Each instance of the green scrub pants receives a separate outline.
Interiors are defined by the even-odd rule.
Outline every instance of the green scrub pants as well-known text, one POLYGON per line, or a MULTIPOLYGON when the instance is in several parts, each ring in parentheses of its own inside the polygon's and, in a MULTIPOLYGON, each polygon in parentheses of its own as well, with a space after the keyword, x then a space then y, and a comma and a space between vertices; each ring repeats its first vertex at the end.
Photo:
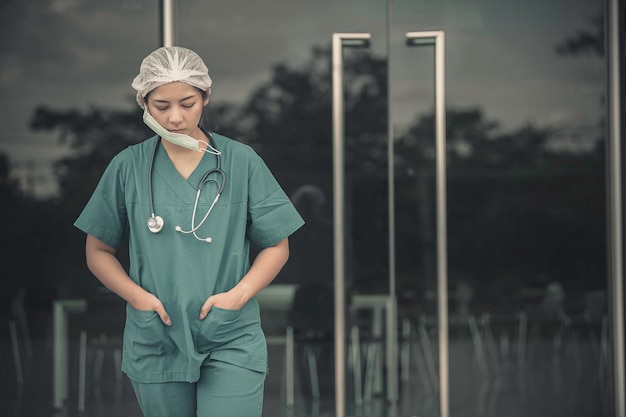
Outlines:
POLYGON ((266 374, 237 366, 224 362, 211 360, 202 365, 200 378, 196 383, 180 382, 154 383, 140 383, 131 381, 141 409, 145 417, 262 417, 264 383, 266 374))

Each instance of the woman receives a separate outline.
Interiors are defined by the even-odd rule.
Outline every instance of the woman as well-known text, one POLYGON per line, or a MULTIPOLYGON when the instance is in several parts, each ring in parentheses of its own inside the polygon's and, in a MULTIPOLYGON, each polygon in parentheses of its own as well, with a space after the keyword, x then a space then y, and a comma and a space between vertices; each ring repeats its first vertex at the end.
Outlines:
POLYGON ((144 120, 158 135, 122 151, 111 161, 75 226, 86 233, 86 256, 89 269, 103 284, 127 302, 122 368, 131 381, 145 417, 248 417, 261 416, 265 375, 267 371, 267 348, 259 317, 259 306, 254 296, 273 280, 287 261, 289 254, 288 237, 303 225, 303 221, 260 157, 248 146, 199 127, 203 109, 209 102, 212 82, 205 64, 195 52, 181 47, 162 47, 145 58, 132 85, 137 92, 137 102, 144 110, 144 120), (129 240, 130 269, 127 273, 116 258, 116 249, 127 233, 129 240), (249 254, 251 243, 261 250, 250 265, 249 254))

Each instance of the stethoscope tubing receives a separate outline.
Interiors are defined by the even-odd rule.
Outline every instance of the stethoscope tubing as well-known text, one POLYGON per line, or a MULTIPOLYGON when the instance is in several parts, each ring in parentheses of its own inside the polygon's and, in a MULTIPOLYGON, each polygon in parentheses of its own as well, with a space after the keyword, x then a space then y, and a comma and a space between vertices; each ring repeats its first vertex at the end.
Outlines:
MULTIPOLYGON (((201 238, 197 236, 196 232, 206 220, 219 199, 224 189, 226 181, 226 174, 221 168, 221 155, 211 134, 203 129, 203 131, 209 139, 210 146, 216 150, 216 167, 209 170, 204 174, 198 185, 192 215, 191 226, 191 230, 183 230, 177 225, 176 230, 185 234, 192 233, 196 239, 211 243, 211 237, 201 238), (195 219, 198 205, 201 193, 204 186, 207 182, 212 182, 216 183, 218 190, 214 199, 206 213, 200 222, 196 226, 195 219), (220 181, 214 178, 209 178, 209 176, 216 173, 220 176, 220 181)), ((148 185, 149 201, 151 216, 148 222, 149 229, 154 233, 160 231, 163 225, 163 219, 155 214, 154 204, 153 183, 153 174, 156 155, 161 139, 159 138, 155 142, 149 166, 148 185), (158 224, 158 227, 153 229, 152 224, 158 224)))

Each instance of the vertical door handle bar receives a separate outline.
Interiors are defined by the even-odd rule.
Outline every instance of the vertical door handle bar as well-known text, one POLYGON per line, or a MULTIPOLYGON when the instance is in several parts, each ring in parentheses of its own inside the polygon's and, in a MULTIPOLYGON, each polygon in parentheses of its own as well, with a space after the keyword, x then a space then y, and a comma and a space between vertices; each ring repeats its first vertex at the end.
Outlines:
POLYGON ((621 15, 622 3, 618 0, 607 0, 605 4, 606 16, 606 26, 605 37, 607 41, 606 45, 607 85, 607 112, 608 122, 606 123, 607 143, 606 159, 608 178, 607 219, 609 277, 608 286, 610 303, 609 308, 609 316, 611 321, 612 385, 612 401, 613 415, 621 417, 626 416, 626 401, 624 395, 626 388, 625 364, 624 307, 623 258, 622 179, 621 145, 622 135, 622 106, 620 94, 624 68, 620 69, 621 41, 623 32, 621 15))
POLYGON ((176 5, 174 0, 161 0, 159 9, 160 15, 160 28, 161 46, 167 47, 176 45, 176 5))
POLYGON ((345 417, 345 354, 346 350, 344 337, 345 333, 345 219, 344 182, 345 173, 344 156, 344 98, 343 75, 343 48, 348 47, 368 47, 372 35, 368 33, 334 33, 332 39, 332 57, 333 125, 333 193, 334 201, 333 205, 334 219, 334 311, 335 359, 335 385, 336 417, 345 417))
POLYGON ((447 213, 446 190, 446 148, 445 93, 445 40, 443 31, 430 31, 426 32, 407 32, 406 37, 408 46, 435 45, 435 107, 436 129, 436 181, 437 245, 437 268, 439 351, 440 417, 449 417, 449 352, 448 329, 448 303, 447 280, 447 213))

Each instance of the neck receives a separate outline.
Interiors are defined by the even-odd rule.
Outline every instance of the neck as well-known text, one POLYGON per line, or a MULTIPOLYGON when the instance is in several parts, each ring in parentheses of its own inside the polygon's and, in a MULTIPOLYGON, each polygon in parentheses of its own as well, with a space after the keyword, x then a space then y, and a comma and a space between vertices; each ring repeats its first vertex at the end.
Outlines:
POLYGON ((202 152, 179 146, 161 138, 161 142, 168 157, 178 172, 185 180, 188 179, 191 174, 199 164, 203 157, 205 152, 202 152))

